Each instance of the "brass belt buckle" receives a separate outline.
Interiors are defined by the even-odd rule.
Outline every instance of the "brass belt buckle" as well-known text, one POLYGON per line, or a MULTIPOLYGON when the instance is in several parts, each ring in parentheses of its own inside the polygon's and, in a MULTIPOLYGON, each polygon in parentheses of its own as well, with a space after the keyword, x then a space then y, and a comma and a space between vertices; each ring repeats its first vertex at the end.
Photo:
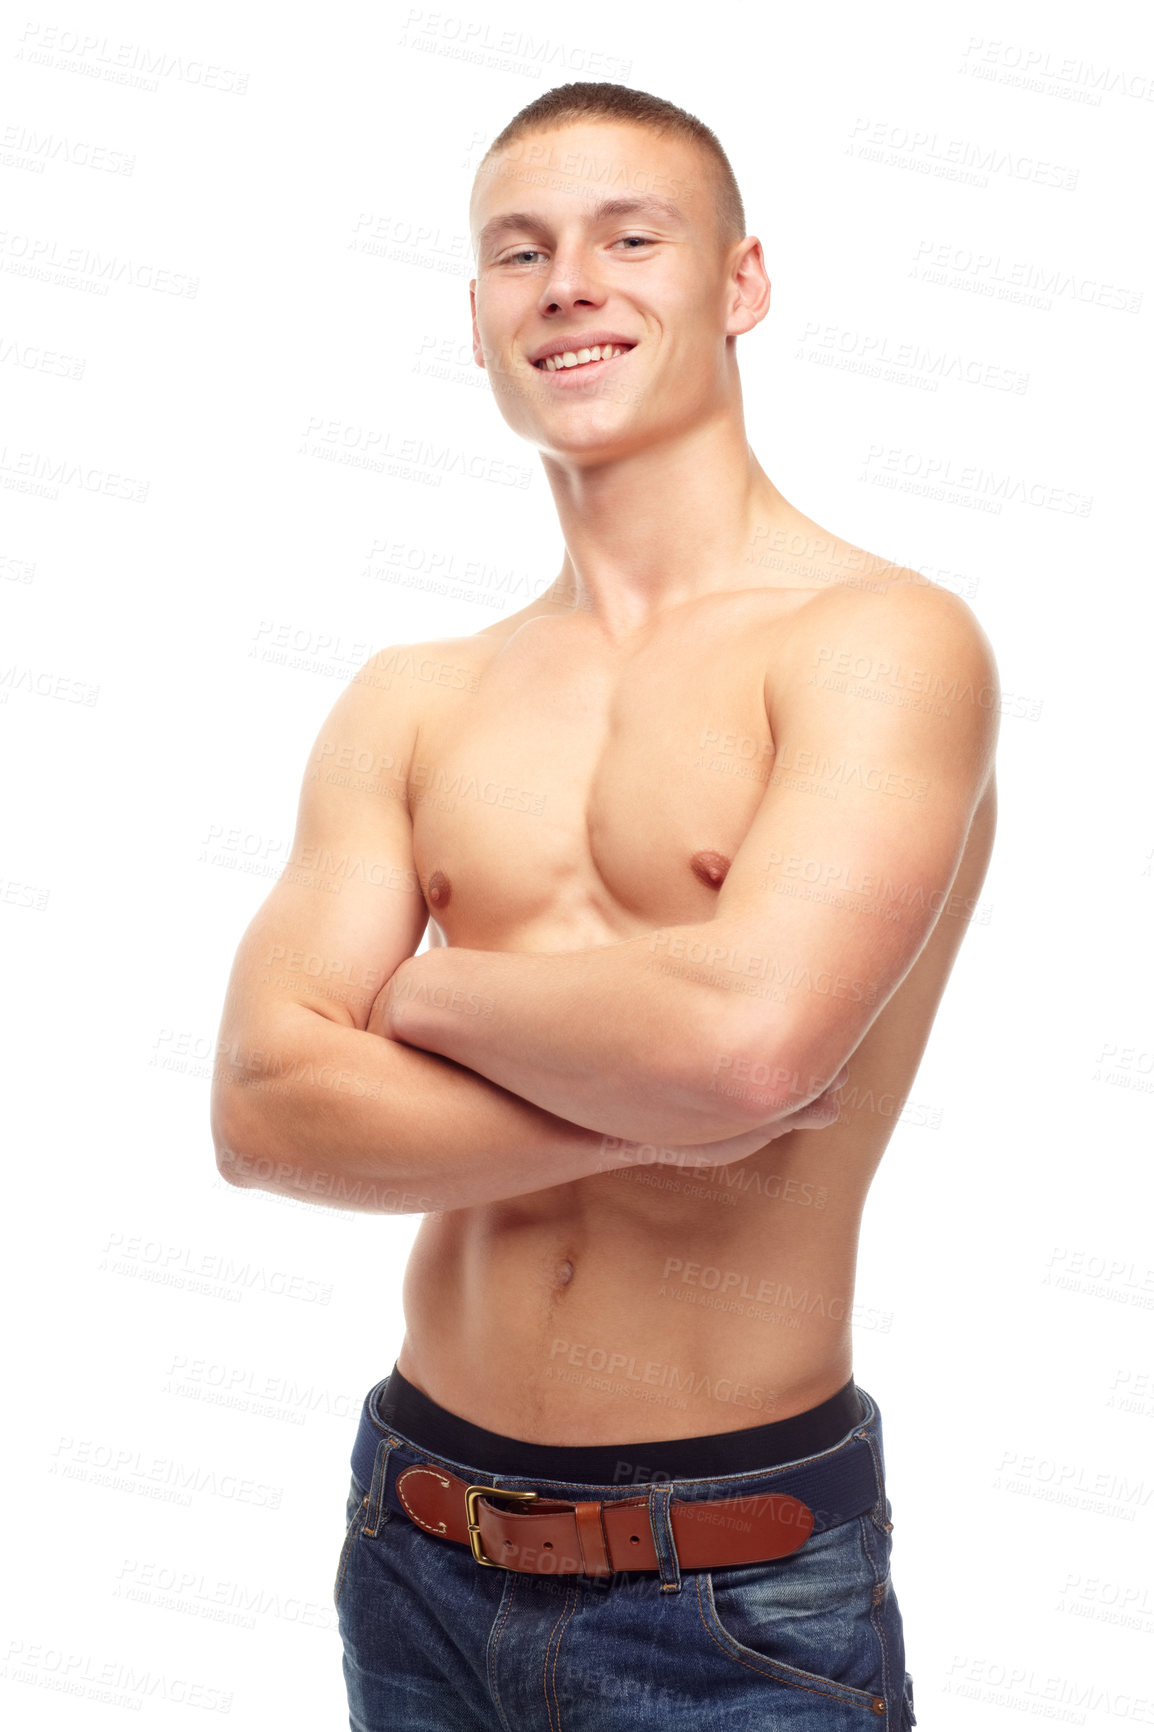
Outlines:
POLYGON ((481 1539, 476 1500, 483 1496, 493 1499, 505 1499, 528 1502, 537 1499, 538 1493, 531 1491, 516 1491, 480 1485, 472 1485, 466 1488, 465 1494, 469 1543, 473 1558, 478 1564, 488 1567, 504 1567, 498 1561, 490 1559, 485 1555, 481 1539))

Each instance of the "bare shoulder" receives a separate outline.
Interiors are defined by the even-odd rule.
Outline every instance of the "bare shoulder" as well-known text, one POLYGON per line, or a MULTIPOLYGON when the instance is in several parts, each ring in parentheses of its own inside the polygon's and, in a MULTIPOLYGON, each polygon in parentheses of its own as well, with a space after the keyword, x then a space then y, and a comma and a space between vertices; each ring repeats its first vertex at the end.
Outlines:
POLYGON ((793 617, 788 636, 796 651, 817 653, 818 665, 848 675, 858 666, 858 678, 898 677, 897 665, 871 664, 871 658, 907 658, 901 671, 912 678, 916 667, 940 673, 953 664, 997 690, 997 672, 992 646, 976 615, 964 599, 913 570, 891 566, 875 573, 869 582, 834 584, 811 595, 793 617))
POLYGON ((522 608, 472 633, 391 644, 371 655, 349 684, 360 687, 367 705, 372 706, 372 694, 391 694, 390 710, 405 709, 418 722, 430 702, 436 705, 476 690, 486 668, 523 626, 537 618, 555 616, 566 611, 549 592, 522 608))
POLYGON ((794 614, 765 675, 766 713, 775 742, 821 740, 846 744, 882 763, 904 762, 909 753, 941 775, 952 764, 966 785, 978 791, 992 779, 1001 703, 996 664, 990 642, 968 603, 913 571, 892 571, 884 584, 835 586, 811 595, 794 614))
POLYGON ((487 667, 535 609, 530 607, 471 634, 392 642, 373 651, 353 675, 323 722, 315 751, 327 769, 344 774, 373 765, 389 772, 372 785, 383 787, 398 799, 422 742, 478 690, 487 667))
POLYGON ((814 634, 837 633, 852 648, 856 643, 950 656, 965 655, 984 662, 988 676, 997 679, 992 649, 973 611, 961 597, 910 568, 841 538, 799 512, 794 511, 776 532, 763 527, 751 562, 774 572, 774 588, 792 590, 799 604, 788 612, 788 636, 793 643, 811 647, 814 634))
POLYGON ((388 696, 392 700, 386 707, 392 711, 407 710, 418 719, 425 700, 451 699, 453 695, 475 691, 485 668, 517 628, 523 615, 517 614, 471 634, 392 643, 373 652, 350 681, 350 693, 366 711, 375 708, 374 701, 388 696))

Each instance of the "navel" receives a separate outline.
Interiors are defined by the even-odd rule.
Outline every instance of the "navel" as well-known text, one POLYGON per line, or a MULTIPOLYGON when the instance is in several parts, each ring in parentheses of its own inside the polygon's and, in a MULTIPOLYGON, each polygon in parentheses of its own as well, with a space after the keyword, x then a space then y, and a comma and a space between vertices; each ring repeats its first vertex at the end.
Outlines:
POLYGON ((432 873, 428 882, 427 893, 427 899, 432 908, 443 909, 448 906, 451 898, 451 884, 447 875, 439 869, 432 873))
POLYGON ((704 850, 696 853, 691 857, 690 866, 696 877, 709 888, 718 889, 722 885, 731 866, 731 861, 719 852, 704 850))
POLYGON ((574 1275, 574 1264, 567 1259, 561 1262, 556 1271, 556 1285, 560 1288, 566 1288, 571 1282, 574 1275))

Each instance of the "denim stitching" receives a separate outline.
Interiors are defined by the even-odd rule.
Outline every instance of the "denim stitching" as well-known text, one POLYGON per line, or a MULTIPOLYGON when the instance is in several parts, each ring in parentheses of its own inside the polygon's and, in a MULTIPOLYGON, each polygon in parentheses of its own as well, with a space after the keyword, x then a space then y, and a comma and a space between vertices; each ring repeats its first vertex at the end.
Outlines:
POLYGON ((387 1513, 385 1509, 385 1490, 390 1455, 399 1444, 397 1437, 389 1437, 387 1442, 383 1439, 378 1445, 374 1466, 373 1480, 367 1502, 371 1505, 372 1527, 368 1516, 363 1530, 369 1538, 375 1538, 387 1513))
POLYGON ((360 1507, 355 1511, 348 1528, 338 1565, 338 1571, 333 1593, 335 1608, 339 1610, 340 1597, 349 1560, 351 1556, 358 1523, 364 1516, 369 1504, 369 1494, 363 1497, 360 1507))
POLYGON ((489 1638, 487 1658, 487 1670, 490 1693, 504 1732, 511 1732, 500 1698, 496 1666, 497 1650, 511 1612, 518 1578, 510 1571, 505 1587, 504 1597, 489 1638))
POLYGON ((550 1732, 562 1732, 559 1700, 556 1694, 556 1673, 562 1637, 577 1608, 578 1595, 575 1589, 567 1589, 565 1602, 553 1628, 546 1646, 543 1670, 543 1687, 550 1732), (550 1688, 549 1665, 554 1635, 558 1638, 552 1657, 552 1677, 553 1699, 557 1709, 557 1723, 554 1729, 552 1705, 550 1701, 550 1688), (558 1625, 562 1626, 558 1635, 558 1625))
POLYGON ((661 1583, 661 1593, 681 1592, 681 1571, 671 1524, 672 1482, 662 1486, 651 1486, 648 1502, 648 1513, 661 1583))
POLYGON ((883 1570, 873 1548, 876 1543, 867 1526, 868 1517, 859 1517, 859 1528, 867 1557, 873 1569, 876 1585, 870 1608, 870 1621, 880 1646, 882 1666, 882 1696, 886 1705, 886 1732, 891 1725, 892 1692, 891 1688, 892 1668, 890 1649, 880 1603, 888 1590, 890 1578, 888 1560, 883 1570))
MULTIPOLYGON (((853 1707, 860 1706, 872 1713, 873 1694, 866 1692, 857 1692, 854 1687, 837 1685, 831 1680, 831 1688, 822 1690, 815 1685, 783 1677, 774 1667, 775 1663, 767 1659, 763 1660, 764 1670, 725 1647, 707 1620, 702 1594, 701 1578, 710 1572, 697 1572, 696 1581, 699 1616, 708 1636, 728 1658, 786 1687, 798 1689, 853 1707), (842 1695, 841 1691, 851 1692, 850 1696, 842 1695), (863 1696, 868 1697, 864 1702, 859 1698, 863 1696)), ((737 1647, 736 1642, 718 1622, 718 1627, 727 1640, 737 1647)))
POLYGON ((548 1668, 553 1638, 568 1606, 570 1590, 567 1588, 565 1601, 559 1611, 545 1648, 542 1671, 542 1684, 548 1722, 550 1732, 555 1732, 553 1721, 552 1709, 549 1699, 548 1668))
POLYGON ((877 1445, 876 1438, 868 1424, 855 1434, 859 1438, 866 1443, 869 1448, 874 1468, 878 1489, 878 1502, 882 1503, 886 1498, 884 1475, 884 1470, 877 1445))

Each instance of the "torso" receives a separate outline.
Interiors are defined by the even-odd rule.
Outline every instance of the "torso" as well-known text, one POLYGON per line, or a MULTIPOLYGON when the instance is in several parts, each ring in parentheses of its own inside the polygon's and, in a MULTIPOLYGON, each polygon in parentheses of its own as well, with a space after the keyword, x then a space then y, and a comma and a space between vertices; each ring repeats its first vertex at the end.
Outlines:
MULTIPOLYGON (((836 1125, 791 1133, 734 1165, 682 1170, 655 1163, 588 1177, 502 1203, 427 1216, 407 1267, 401 1372, 442 1406, 482 1427, 533 1442, 561 1444, 635 1442, 733 1430, 796 1414, 833 1394, 852 1373, 851 1327, 857 1240, 864 1198, 911 1085, 967 921, 957 913, 941 917, 916 964, 857 1049, 836 1125)), ((452 659, 477 675, 470 691, 436 688, 424 701, 409 783, 416 863, 432 916, 431 940, 473 948, 557 952, 609 944, 664 925, 708 920, 720 885, 762 798, 775 761, 764 696, 777 634, 827 584, 802 588, 738 588, 678 606, 620 644, 610 643, 590 614, 565 612, 545 598, 519 616, 452 646, 452 659)), ((954 910, 975 906, 993 842, 993 781, 979 805, 951 892, 954 910)))

